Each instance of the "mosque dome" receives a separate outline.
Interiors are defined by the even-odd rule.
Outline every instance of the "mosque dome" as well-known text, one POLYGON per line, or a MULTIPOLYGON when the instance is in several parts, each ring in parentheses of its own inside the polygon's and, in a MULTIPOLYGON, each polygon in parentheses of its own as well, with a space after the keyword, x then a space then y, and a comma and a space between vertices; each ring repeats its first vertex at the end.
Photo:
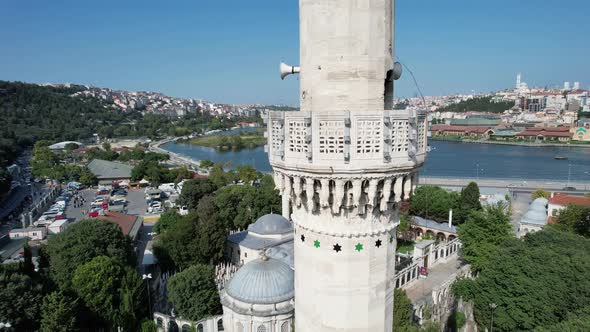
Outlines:
POLYGON ((263 235, 275 235, 288 233, 293 231, 293 227, 291 223, 287 219, 280 215, 276 214, 268 214, 259 218, 255 223, 248 226, 248 231, 256 234, 263 235))
POLYGON ((531 204, 532 205, 539 205, 544 207, 547 206, 548 202, 548 200, 547 199, 543 197, 538 197, 540 198, 536 198, 531 204))
POLYGON ((546 210, 543 206, 535 205, 537 206, 532 206, 529 211, 525 214, 522 220, 523 223, 536 224, 546 224, 546 220, 547 216, 546 210))
POLYGON ((225 290, 227 294, 233 298, 246 303, 255 304, 273 304, 291 300, 294 296, 294 272, 289 266, 279 260, 267 257, 263 254, 260 259, 257 259, 246 264, 237 271, 230 281, 225 290))

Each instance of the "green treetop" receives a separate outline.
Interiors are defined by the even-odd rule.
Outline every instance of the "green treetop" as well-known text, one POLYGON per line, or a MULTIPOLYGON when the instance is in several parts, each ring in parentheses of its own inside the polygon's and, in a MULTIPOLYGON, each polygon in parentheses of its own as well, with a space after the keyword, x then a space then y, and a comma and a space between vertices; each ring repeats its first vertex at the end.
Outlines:
POLYGON ((168 299, 178 311, 181 316, 187 319, 195 321, 199 320, 208 316, 220 314, 222 311, 218 290, 214 280, 214 267, 198 264, 190 267, 175 275, 169 279, 167 284, 168 290, 168 299))

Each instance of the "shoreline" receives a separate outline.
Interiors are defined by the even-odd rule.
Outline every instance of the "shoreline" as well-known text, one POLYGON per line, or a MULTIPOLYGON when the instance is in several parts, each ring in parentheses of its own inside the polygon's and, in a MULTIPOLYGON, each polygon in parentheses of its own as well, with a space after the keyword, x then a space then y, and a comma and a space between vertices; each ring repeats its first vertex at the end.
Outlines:
POLYGON ((577 144, 555 143, 540 143, 518 142, 513 142, 491 141, 486 141, 466 139, 456 140, 458 139, 450 139, 429 137, 427 141, 438 141, 451 142, 473 144, 482 144, 505 145, 513 146, 536 147, 558 147, 581 148, 590 148, 590 144, 577 144))

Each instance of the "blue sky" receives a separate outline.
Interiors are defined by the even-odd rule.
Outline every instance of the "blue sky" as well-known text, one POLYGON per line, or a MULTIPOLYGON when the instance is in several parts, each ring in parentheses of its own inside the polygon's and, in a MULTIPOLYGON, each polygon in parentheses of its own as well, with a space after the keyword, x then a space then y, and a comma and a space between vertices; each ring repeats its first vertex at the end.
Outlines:
MULTIPOLYGON (((132 1, 128 0, 72 1, 19 0, 0 3, 0 30, 3 34, 0 44, 0 79, 33 82, 75 82, 119 89, 159 91, 172 96, 198 98, 219 102, 238 103, 265 103, 298 104, 298 81, 293 76, 282 82, 278 76, 278 63, 282 60, 291 64, 298 64, 298 0, 252 0, 132 1)), ((580 81, 585 89, 590 86, 590 19, 590 0, 551 1, 547 0, 396 0, 396 55, 412 69, 425 95, 436 95, 453 93, 484 92, 513 86, 517 72, 522 72, 528 85, 561 85, 563 81, 580 81)), ((396 97, 413 96, 417 91, 407 72, 396 85, 396 97)))

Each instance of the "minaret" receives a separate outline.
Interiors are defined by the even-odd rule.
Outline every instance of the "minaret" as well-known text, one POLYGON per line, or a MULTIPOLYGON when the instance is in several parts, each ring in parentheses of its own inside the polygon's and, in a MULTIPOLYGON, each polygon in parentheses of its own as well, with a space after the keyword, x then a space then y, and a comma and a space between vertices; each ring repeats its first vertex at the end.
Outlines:
POLYGON ((521 73, 519 73, 517 74, 516 85, 516 89, 520 89, 521 85, 521 73))
POLYGON ((395 231, 399 222, 398 203, 410 196, 418 181, 418 168, 423 164, 426 151, 426 120, 424 112, 392 110, 393 82, 401 73, 400 65, 393 62, 394 0, 300 0, 300 67, 281 66, 282 77, 299 72, 301 112, 270 112, 267 119, 268 151, 276 185, 282 196, 283 215, 293 221, 295 230, 294 251, 295 279, 295 329, 300 332, 363 331, 392 331, 395 252, 396 244, 395 231))

